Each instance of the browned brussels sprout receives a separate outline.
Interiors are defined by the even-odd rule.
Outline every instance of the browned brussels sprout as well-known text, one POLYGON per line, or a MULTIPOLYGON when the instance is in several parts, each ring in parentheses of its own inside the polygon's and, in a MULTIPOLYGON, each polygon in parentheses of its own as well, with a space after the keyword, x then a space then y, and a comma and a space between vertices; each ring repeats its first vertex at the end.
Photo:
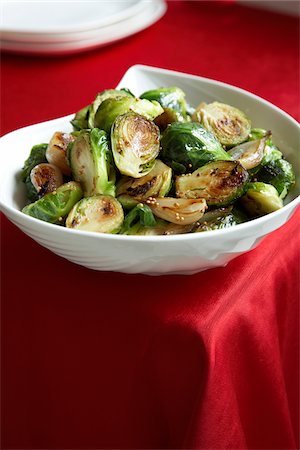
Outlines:
POLYGON ((213 161, 198 169, 191 174, 184 175, 176 177, 176 193, 178 197, 185 198, 204 198, 209 206, 226 206, 233 202, 244 193, 248 177, 248 173, 238 161, 213 161))
POLYGON ((66 227, 76 229, 87 231, 92 231, 102 233, 117 233, 120 229, 124 219, 123 209, 119 202, 114 197, 107 195, 94 195, 94 196, 82 199, 73 207, 68 216, 66 222, 66 227))
POLYGON ((172 172, 171 168, 167 166, 159 160, 157 159, 153 168, 148 174, 140 178, 134 178, 123 176, 120 180, 117 186, 117 195, 128 195, 141 201, 151 196, 154 197, 164 197, 169 191, 171 186, 172 172))
POLYGON ((181 123, 177 122, 169 125, 162 135, 161 144, 161 151, 160 158, 173 169, 175 173, 179 174, 193 171, 194 170, 213 160, 232 160, 231 156, 224 150, 214 134, 207 130, 200 124, 193 122, 185 122, 181 123))
POLYGON ((260 182, 254 182, 248 184, 247 192, 240 200, 241 204, 247 213, 252 217, 258 217, 275 211, 282 208, 283 204, 282 200, 274 186, 260 182))
POLYGON ((242 111, 232 106, 217 102, 213 102, 209 104, 202 103, 197 107, 191 119, 200 123, 208 130, 214 133, 215 135, 221 143, 226 146, 232 146, 237 145, 245 141, 248 137, 251 130, 251 122, 242 111))
POLYGON ((111 141, 112 151, 115 163, 121 174, 127 175, 135 178, 139 178, 149 173, 153 169, 155 162, 155 158, 159 155, 160 135, 158 127, 152 122, 148 120, 143 116, 130 112, 117 117, 112 127, 111 134, 111 141))
POLYGON ((113 164, 111 152, 107 135, 105 131, 95 128, 90 131, 89 130, 81 131, 79 135, 70 149, 69 154, 70 164, 73 176, 76 181, 81 183, 85 197, 98 194, 102 194, 115 195, 115 170, 113 164))

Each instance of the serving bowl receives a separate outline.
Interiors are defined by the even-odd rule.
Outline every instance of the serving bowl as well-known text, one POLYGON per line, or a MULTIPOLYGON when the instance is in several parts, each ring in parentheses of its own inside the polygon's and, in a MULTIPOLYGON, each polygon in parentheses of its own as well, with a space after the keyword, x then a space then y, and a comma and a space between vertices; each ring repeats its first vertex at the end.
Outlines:
POLYGON ((77 264, 96 270, 130 273, 143 273, 151 275, 168 274, 193 274, 213 267, 224 266, 235 257, 256 247, 263 237, 285 224, 300 202, 300 179, 299 124, 290 116, 272 104, 246 91, 224 83, 192 75, 141 65, 134 65, 126 72, 116 88, 127 87, 138 96, 144 91, 163 86, 179 86, 186 94, 187 101, 195 107, 201 101, 207 102, 218 101, 230 104, 242 110, 251 118, 253 127, 259 127, 272 130, 274 142, 293 165, 296 175, 296 186, 287 197, 283 208, 260 218, 225 229, 190 234, 163 236, 134 236, 103 234, 69 229, 41 221, 22 213, 21 209, 26 203, 25 187, 20 178, 20 171, 33 145, 43 142, 48 142, 55 131, 72 131, 70 121, 73 115, 41 123, 14 131, 2 137, 0 141, 0 205, 3 212, 16 226, 33 239, 56 254, 77 264))

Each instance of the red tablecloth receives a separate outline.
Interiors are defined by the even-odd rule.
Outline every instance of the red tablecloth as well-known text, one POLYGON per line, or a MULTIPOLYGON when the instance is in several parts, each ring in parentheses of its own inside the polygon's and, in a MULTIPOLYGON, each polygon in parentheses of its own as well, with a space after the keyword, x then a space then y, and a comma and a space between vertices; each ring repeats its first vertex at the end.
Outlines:
MULTIPOLYGON (((99 449, 108 448, 279 449, 298 448, 299 351, 298 301, 299 297, 299 210, 286 225, 265 239, 257 249, 234 260, 225 268, 214 269, 191 276, 154 277, 95 272, 68 262, 44 249, 23 234, 2 215, 2 449, 99 449)), ((77 55, 60 58, 39 58, 4 55, 2 61, 2 134, 22 126, 72 113, 91 101, 97 92, 115 85, 129 66, 140 63, 188 72, 224 81, 249 90, 269 100, 299 120, 299 61, 298 22, 296 18, 247 8, 233 3, 175 1, 169 3, 168 12, 159 22, 143 32, 108 47, 77 55)))

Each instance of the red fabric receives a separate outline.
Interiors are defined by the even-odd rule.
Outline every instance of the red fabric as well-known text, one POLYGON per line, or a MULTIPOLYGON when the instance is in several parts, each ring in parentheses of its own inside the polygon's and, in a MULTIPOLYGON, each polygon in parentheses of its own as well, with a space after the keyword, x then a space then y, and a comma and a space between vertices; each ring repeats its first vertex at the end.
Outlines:
MULTIPOLYGON (((277 449, 298 448, 299 350, 298 302, 299 298, 299 210, 286 225, 269 236, 254 250, 234 260, 225 268, 217 268, 191 276, 154 277, 95 272, 70 263, 42 248, 2 217, 2 449, 102 449, 106 448, 277 449)), ((96 92, 116 85, 126 69, 134 63, 143 63, 193 73, 238 85, 266 98, 299 119, 299 65, 298 20, 292 17, 259 11, 227 2, 176 2, 169 3, 168 12, 159 22, 143 32, 103 49, 64 58, 39 58, 5 55, 2 59, 2 134, 19 127, 74 112, 92 100, 96 92)))

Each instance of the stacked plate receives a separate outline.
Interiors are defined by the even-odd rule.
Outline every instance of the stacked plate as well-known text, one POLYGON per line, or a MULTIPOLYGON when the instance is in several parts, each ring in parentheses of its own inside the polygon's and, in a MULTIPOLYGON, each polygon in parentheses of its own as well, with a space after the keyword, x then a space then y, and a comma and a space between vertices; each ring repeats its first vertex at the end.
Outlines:
POLYGON ((162 17, 166 10, 166 4, 164 0, 137 0, 61 1, 49 0, 31 1, 21 1, 7 0, 2 3, 2 13, 0 30, 1 34, 1 48, 6 51, 10 51, 34 54, 60 54, 73 53, 112 43, 136 33, 148 27, 162 17))

